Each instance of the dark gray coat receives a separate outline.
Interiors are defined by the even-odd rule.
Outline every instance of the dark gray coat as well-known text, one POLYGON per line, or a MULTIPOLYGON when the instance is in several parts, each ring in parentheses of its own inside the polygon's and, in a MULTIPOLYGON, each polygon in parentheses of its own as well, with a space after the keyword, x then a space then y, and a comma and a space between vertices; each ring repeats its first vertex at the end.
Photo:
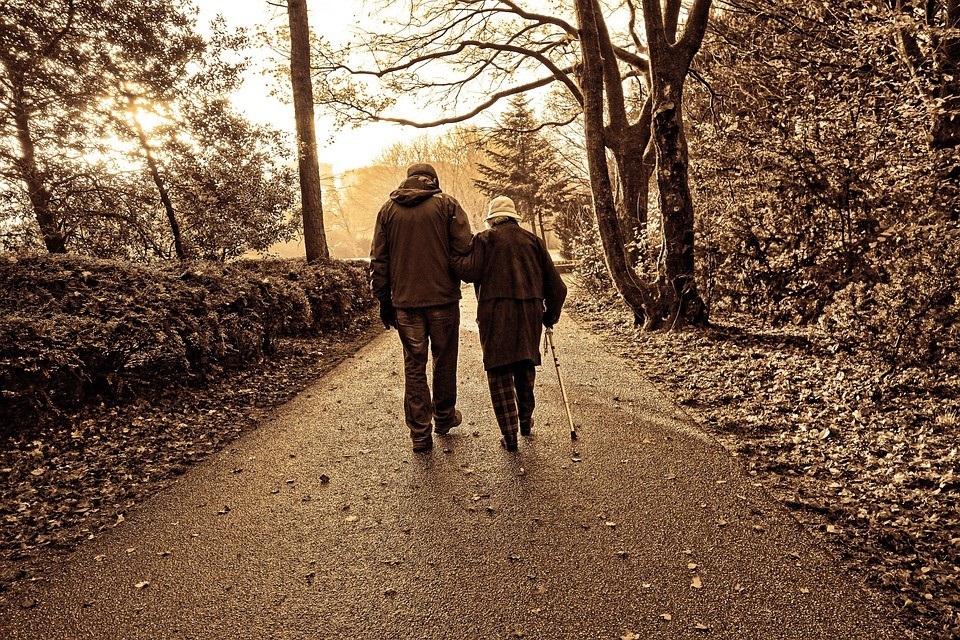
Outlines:
POLYGON ((527 360, 542 364, 539 347, 542 325, 551 326, 559 319, 567 290, 542 240, 510 219, 474 236, 470 253, 466 255, 453 255, 451 259, 455 272, 465 281, 474 282, 478 301, 478 322, 485 369, 527 360))

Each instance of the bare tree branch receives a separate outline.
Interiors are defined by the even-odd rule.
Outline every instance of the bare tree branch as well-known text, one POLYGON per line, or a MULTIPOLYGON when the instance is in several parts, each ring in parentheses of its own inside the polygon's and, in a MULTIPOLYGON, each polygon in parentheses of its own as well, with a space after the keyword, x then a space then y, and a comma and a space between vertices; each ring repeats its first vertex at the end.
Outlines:
POLYGON ((408 119, 380 115, 371 111, 352 104, 347 104, 338 100, 327 100, 324 104, 342 104, 360 113, 367 119, 372 121, 391 122, 417 128, 428 128, 467 121, 503 99, 507 97, 545 86, 557 81, 555 77, 549 76, 544 78, 490 94, 489 98, 466 113, 426 122, 420 122, 408 119))

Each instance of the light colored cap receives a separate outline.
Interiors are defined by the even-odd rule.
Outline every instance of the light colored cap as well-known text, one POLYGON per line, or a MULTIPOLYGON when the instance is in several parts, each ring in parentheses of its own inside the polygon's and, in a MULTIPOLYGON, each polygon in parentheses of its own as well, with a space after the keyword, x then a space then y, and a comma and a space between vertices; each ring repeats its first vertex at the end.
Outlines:
POLYGON ((497 196, 492 199, 489 204, 486 220, 503 216, 510 217, 520 221, 520 217, 517 212, 514 202, 511 198, 504 196, 497 196))

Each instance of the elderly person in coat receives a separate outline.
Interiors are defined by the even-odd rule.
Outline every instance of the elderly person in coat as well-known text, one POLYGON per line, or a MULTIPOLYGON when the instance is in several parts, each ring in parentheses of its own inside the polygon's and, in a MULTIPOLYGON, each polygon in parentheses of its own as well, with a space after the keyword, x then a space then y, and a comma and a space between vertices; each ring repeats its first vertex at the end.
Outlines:
POLYGON ((469 255, 451 255, 452 266, 461 279, 474 283, 478 302, 477 319, 483 356, 494 410, 502 436, 501 444, 509 451, 517 451, 518 435, 530 435, 533 423, 535 367, 542 363, 539 349, 542 326, 552 327, 559 318, 567 290, 542 240, 519 225, 520 217, 511 198, 499 196, 490 200, 486 222, 489 228, 474 236, 469 255))

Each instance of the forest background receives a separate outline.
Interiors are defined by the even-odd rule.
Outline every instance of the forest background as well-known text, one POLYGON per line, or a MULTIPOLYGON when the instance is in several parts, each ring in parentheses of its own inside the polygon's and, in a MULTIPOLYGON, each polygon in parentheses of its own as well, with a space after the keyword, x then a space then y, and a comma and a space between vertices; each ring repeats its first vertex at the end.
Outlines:
MULTIPOLYGON (((478 230, 487 197, 501 192, 515 197, 528 225, 578 265, 575 311, 674 395, 813 530, 836 546, 838 557, 895 610, 909 638, 953 638, 960 632, 960 572, 957 458, 960 284, 960 8, 955 0, 794 0, 513 2, 509 0, 383 3, 359 2, 377 24, 359 23, 347 42, 315 23, 311 48, 314 105, 340 127, 374 120, 421 128, 444 127, 382 149, 368 165, 322 179, 322 221, 332 258, 366 257, 376 212, 412 162, 431 160, 478 230)), ((253 259, 303 248, 296 143, 288 133, 248 117, 234 97, 253 69, 281 96, 289 96, 290 31, 283 23, 243 32, 221 19, 200 27, 192 3, 0 0, 0 227, 3 498, 5 585, 31 578, 16 562, 46 548, 72 545, 140 498, 148 485, 196 458, 195 437, 145 411, 172 391, 210 390, 272 359, 282 364, 278 387, 293 389, 322 368, 315 344, 362 340, 372 307, 360 266, 253 259), (180 452, 118 472, 117 452, 139 439, 142 448, 170 447, 180 452), (80 496, 104 476, 117 479, 114 495, 80 496), (97 433, 109 447, 79 447, 77 434, 97 433)), ((224 425, 243 402, 225 391, 222 408, 224 425)))

